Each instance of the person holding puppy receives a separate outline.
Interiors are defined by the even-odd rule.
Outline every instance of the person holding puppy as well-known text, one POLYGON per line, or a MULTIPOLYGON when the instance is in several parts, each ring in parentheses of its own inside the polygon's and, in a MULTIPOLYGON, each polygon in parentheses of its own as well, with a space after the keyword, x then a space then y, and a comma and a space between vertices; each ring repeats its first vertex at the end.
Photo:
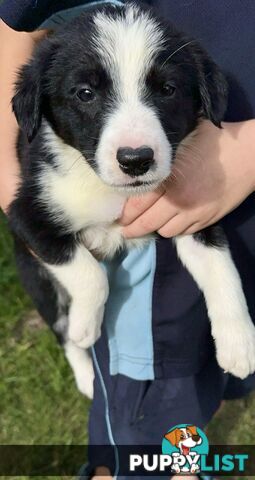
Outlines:
MULTIPOLYGON (((117 367, 116 375, 109 376, 109 352, 106 338, 100 339, 96 347, 95 368, 96 372, 95 395, 90 418, 90 444, 104 444, 105 438, 112 433, 116 443, 148 444, 153 440, 156 445, 167 427, 185 422, 202 427, 208 422, 218 407, 222 398, 240 395, 251 390, 255 384, 253 375, 243 383, 227 377, 220 369, 215 360, 203 301, 194 283, 177 260, 175 252, 168 239, 176 235, 194 233, 225 217, 223 222, 237 266, 243 279, 244 287, 251 313, 255 311, 254 296, 255 263, 252 233, 254 229, 255 216, 254 189, 255 182, 254 143, 255 122, 254 117, 255 101, 252 82, 255 65, 243 61, 244 55, 253 46, 253 27, 249 20, 255 12, 252 2, 247 1, 247 9, 243 13, 236 3, 230 13, 225 1, 216 12, 210 0, 205 11, 202 2, 178 2, 178 6, 168 2, 156 1, 152 3, 178 27, 200 40, 214 58, 228 74, 230 88, 228 109, 222 131, 218 129, 208 121, 201 122, 190 148, 178 155, 174 169, 174 182, 171 178, 159 191, 127 201, 121 220, 124 235, 130 239, 156 230, 161 237, 158 243, 153 292, 158 291, 153 306, 152 325, 148 326, 148 334, 153 345, 153 357, 142 364, 143 374, 132 373, 136 358, 131 354, 129 359, 125 359, 125 369, 117 367), (106 401, 110 409, 111 429, 105 414, 106 401), (223 29, 226 15, 230 15, 228 30, 223 29), (234 35, 244 22, 240 35, 234 35), (187 333, 189 341, 184 344, 183 339, 187 333), (214 41, 218 31, 218 42, 214 41), (160 406, 155 413, 155 405, 160 406)), ((59 21, 68 6, 73 7, 72 12, 77 12, 85 2, 60 1, 54 11, 48 12, 38 1, 31 12, 32 2, 27 1, 17 10, 10 0, 2 4, 0 11, 2 18, 0 30, 0 59, 4 73, 0 80, 1 97, 0 112, 0 163, 1 169, 0 202, 5 212, 16 192, 19 171, 15 150, 17 127, 10 105, 17 68, 28 60, 35 45, 44 34, 44 30, 33 33, 23 32, 40 26, 47 29, 59 21)), ((99 467, 109 467, 106 457, 92 459, 88 473, 100 475, 106 472, 99 467)))

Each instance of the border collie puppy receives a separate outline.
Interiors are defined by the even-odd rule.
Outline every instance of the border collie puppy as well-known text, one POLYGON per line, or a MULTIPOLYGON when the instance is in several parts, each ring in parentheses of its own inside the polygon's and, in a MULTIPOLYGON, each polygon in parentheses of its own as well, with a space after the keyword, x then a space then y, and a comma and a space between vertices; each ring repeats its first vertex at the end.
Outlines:
MULTIPOLYGON (((18 193, 9 210, 9 220, 16 239, 17 260, 22 279, 39 312, 54 331, 62 344, 74 372, 79 389, 92 397, 93 368, 87 349, 98 339, 108 293, 107 277, 98 260, 111 257, 122 248, 131 248, 149 241, 149 237, 133 240, 124 240, 118 221, 127 198, 155 189, 170 175, 176 148, 196 127, 201 118, 209 119, 219 127, 226 108, 226 82, 218 68, 199 45, 180 34, 171 26, 157 19, 151 11, 131 4, 119 8, 105 7, 83 14, 42 42, 29 63, 22 68, 13 100, 13 108, 21 130, 18 146, 18 153, 22 171, 18 193)), ((218 362, 224 370, 242 378, 255 370, 255 330, 249 315, 239 276, 232 260, 226 240, 218 227, 211 227, 195 235, 175 238, 178 255, 204 294, 215 342, 218 362)))

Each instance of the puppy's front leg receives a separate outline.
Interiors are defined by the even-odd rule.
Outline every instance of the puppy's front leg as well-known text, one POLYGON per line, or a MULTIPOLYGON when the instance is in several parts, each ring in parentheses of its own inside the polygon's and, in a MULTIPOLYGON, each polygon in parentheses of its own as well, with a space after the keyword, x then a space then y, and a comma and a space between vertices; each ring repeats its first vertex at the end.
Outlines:
POLYGON ((68 333, 69 339, 82 348, 87 348, 94 344, 100 335, 101 327, 104 311, 104 306, 108 296, 108 281, 107 276, 97 261, 84 246, 78 246, 76 250, 69 261, 63 264, 59 265, 44 264, 46 267, 64 287, 70 295, 72 299, 69 314, 69 324, 68 333))
MULTIPOLYGON (((229 372, 238 377, 244 378, 249 374, 255 372, 255 329, 250 317, 239 274, 235 266, 226 242, 223 246, 219 247, 206 244, 206 239, 201 231, 201 239, 199 240, 192 236, 182 236, 175 239, 178 254, 182 262, 186 267, 204 294, 208 312, 212 328, 212 334, 215 340, 217 359, 219 364, 225 371, 229 372)), ((212 233, 214 229, 220 227, 210 227, 212 233)))

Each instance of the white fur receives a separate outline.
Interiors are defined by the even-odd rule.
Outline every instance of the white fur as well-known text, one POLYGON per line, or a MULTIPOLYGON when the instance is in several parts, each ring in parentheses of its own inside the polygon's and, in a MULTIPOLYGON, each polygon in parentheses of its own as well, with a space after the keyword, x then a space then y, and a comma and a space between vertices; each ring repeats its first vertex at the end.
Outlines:
POLYGON ((80 348, 77 345, 70 341, 68 341, 64 346, 66 356, 73 370, 77 386, 81 393, 82 393, 92 400, 93 397, 93 388, 94 374, 92 361, 88 351, 80 348))
POLYGON ((104 183, 89 165, 86 160, 80 152, 74 148, 68 145, 59 137, 55 134, 50 125, 45 122, 44 125, 45 144, 48 151, 54 155, 54 166, 45 163, 44 167, 39 179, 42 189, 40 200, 48 210, 50 215, 60 220, 65 223, 66 230, 79 231, 88 226, 103 223, 112 222, 120 216, 126 197, 104 183))
POLYGON ((95 46, 103 64, 114 82, 115 89, 115 93, 119 99, 133 103, 143 89, 143 81, 151 66, 155 57, 164 46, 164 39, 162 30, 153 17, 147 12, 141 12, 138 6, 134 5, 128 5, 122 15, 117 18, 113 18, 102 11, 95 15, 94 20, 96 31, 93 40, 95 46))
POLYGON ((118 223, 114 223, 110 225, 105 225, 87 228, 84 232, 84 242, 89 250, 97 252, 104 258, 113 258, 114 254, 124 248, 130 249, 133 248, 143 248, 151 239, 154 235, 148 235, 145 237, 126 240, 123 236, 122 231, 122 227, 118 223))
POLYGON ((227 372, 229 372, 238 377, 244 378, 255 370, 255 328, 250 318, 247 305, 242 288, 240 277, 232 259, 228 247, 220 248, 208 247, 197 241, 191 236, 176 237, 177 252, 181 260, 193 277, 204 294, 208 312, 212 327, 212 334, 215 340, 217 358, 220 366, 227 372))
POLYGON ((99 167, 99 174, 107 184, 125 188, 136 181, 149 182, 155 188, 170 172, 172 149, 156 113, 151 107, 146 106, 143 97, 146 76, 156 55, 164 48, 164 41, 163 34, 155 20, 147 13, 141 12, 138 7, 133 5, 126 8, 124 14, 117 19, 113 19, 102 12, 96 15, 94 21, 96 28, 96 33, 93 39, 98 53, 114 84, 114 94, 116 105, 113 112, 108 115, 95 156, 99 167), (154 150, 155 165, 145 175, 139 176, 134 179, 120 170, 116 157, 117 150, 121 147, 127 147, 137 148, 146 145, 154 150))
POLYGON ((71 297, 72 300, 69 313, 69 317, 68 338, 80 347, 85 348, 92 346, 99 337, 101 332, 101 325, 103 318, 104 306, 108 296, 108 282, 106 274, 98 262, 84 246, 78 247, 72 260, 67 263, 60 265, 51 265, 44 263, 44 265, 54 276, 67 291, 71 297))
POLYGON ((95 157, 99 166, 99 174, 104 181, 108 184, 130 192, 127 188, 135 182, 140 181, 149 183, 150 189, 155 188, 170 174, 171 168, 172 149, 160 122, 155 112, 138 100, 132 104, 123 101, 119 106, 108 118, 105 126, 102 132, 95 157), (121 171, 116 156, 117 150, 121 147, 127 146, 134 148, 139 147, 144 145, 149 146, 154 152, 155 164, 149 169, 147 173, 133 178, 121 171))

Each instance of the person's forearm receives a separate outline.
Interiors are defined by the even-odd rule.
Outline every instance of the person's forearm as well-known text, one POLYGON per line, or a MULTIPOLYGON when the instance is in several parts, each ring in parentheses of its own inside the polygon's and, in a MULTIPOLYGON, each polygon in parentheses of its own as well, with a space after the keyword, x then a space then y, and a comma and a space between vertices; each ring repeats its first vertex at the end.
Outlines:
POLYGON ((11 106, 11 99, 13 95, 16 75, 19 67, 27 61, 31 55, 36 41, 45 33, 43 32, 33 34, 22 32, 16 32, 10 28, 0 19, 0 108, 0 207, 4 210, 6 210, 14 196, 18 181, 19 169, 15 147, 18 128, 11 106))

